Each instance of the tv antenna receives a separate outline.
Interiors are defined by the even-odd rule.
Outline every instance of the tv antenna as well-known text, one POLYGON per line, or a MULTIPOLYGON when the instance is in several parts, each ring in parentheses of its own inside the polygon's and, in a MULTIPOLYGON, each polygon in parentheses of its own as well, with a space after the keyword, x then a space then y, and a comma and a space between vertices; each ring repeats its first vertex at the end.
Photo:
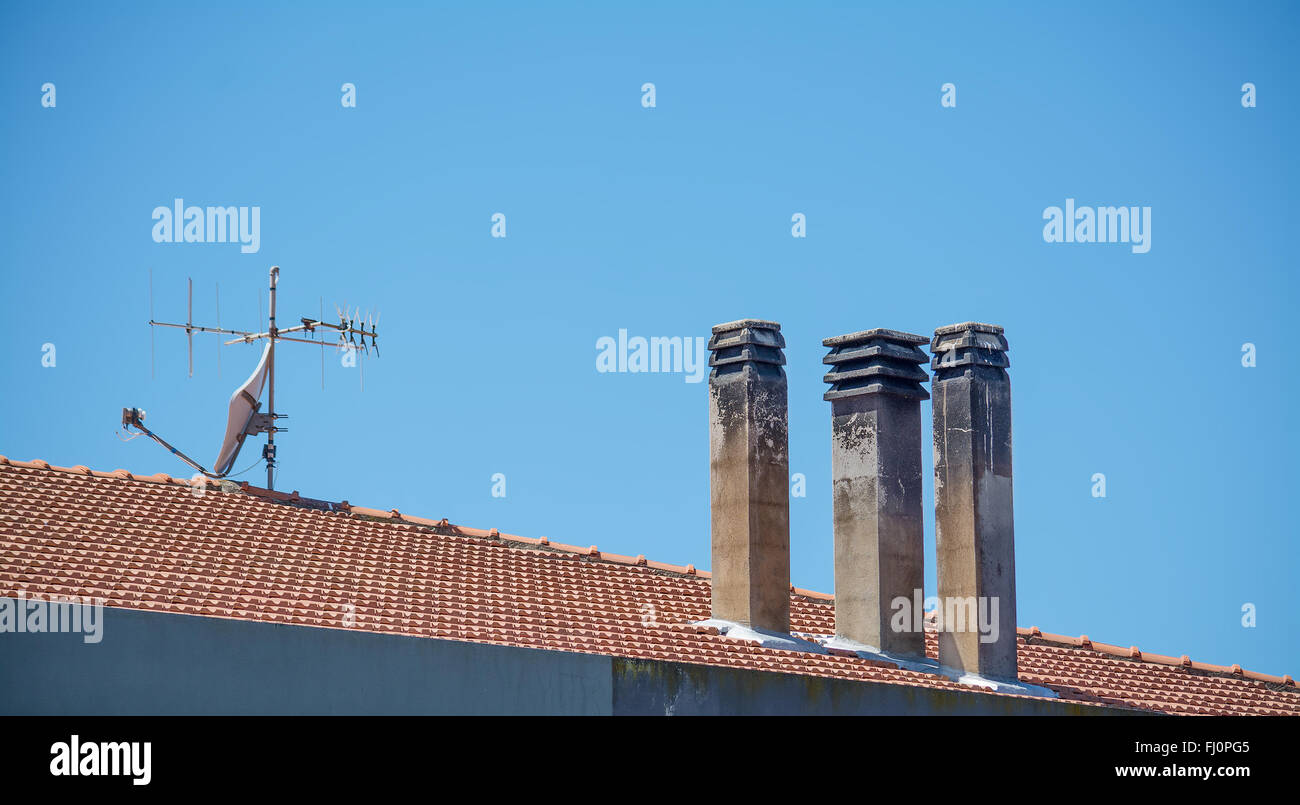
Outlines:
MULTIPOLYGON (((193 280, 189 281, 187 316, 185 323, 160 322, 153 319, 152 280, 150 290, 150 326, 184 329, 187 339, 189 377, 193 375, 193 333, 206 333, 236 336, 223 344, 266 342, 260 359, 252 374, 231 396, 225 436, 213 467, 210 471, 143 425, 146 412, 138 408, 123 408, 122 424, 125 430, 133 427, 167 449, 187 464, 208 478, 221 479, 229 475, 246 438, 264 432, 267 438, 262 453, 267 469, 267 489, 273 489, 276 464, 275 433, 288 431, 275 423, 288 415, 275 411, 275 362, 277 342, 285 341, 354 351, 359 367, 364 365, 364 357, 372 348, 378 357, 377 336, 378 316, 336 307, 339 322, 323 322, 323 300, 321 318, 300 318, 300 324, 285 328, 277 327, 276 302, 279 266, 271 266, 269 274, 269 317, 266 330, 261 332, 220 328, 220 309, 218 300, 218 327, 209 327, 193 324, 193 280), (328 331, 338 332, 338 340, 333 342, 315 337, 328 331), (261 393, 267 388, 267 412, 261 412, 261 393), (310 334, 313 338, 302 338, 301 334, 310 334)), ((322 389, 324 384, 324 367, 322 350, 322 389)), ((152 333, 151 329, 151 368, 152 364, 152 333)))

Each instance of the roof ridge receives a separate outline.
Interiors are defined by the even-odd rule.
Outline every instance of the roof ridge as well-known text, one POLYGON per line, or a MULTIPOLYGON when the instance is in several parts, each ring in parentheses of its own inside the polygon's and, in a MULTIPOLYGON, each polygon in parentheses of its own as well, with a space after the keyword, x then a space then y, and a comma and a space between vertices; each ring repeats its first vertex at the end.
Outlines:
MULTIPOLYGON (((569 553, 615 564, 646 567, 650 569, 711 581, 712 572, 699 570, 691 563, 684 566, 648 560, 642 553, 634 557, 602 552, 595 544, 586 548, 551 541, 545 536, 534 538, 504 533, 495 528, 487 530, 452 524, 445 518, 438 520, 403 514, 396 509, 383 510, 351 505, 348 501, 333 502, 303 497, 296 491, 285 493, 254 486, 247 482, 237 482, 242 493, 278 502, 299 505, 325 504, 329 510, 373 520, 388 520, 435 528, 453 529, 455 535, 494 539, 524 547, 569 553)), ((1136 646, 1125 647, 1092 641, 1086 634, 1078 637, 1043 632, 1035 626, 1017 628, 1017 636, 1091 651, 1113 657, 1174 667, 1215 675, 1246 679, 1296 688, 1292 675, 1273 675, 1244 669, 1238 664, 1223 666, 1191 660, 1187 654, 1176 657, 1143 652, 1136 646)), ((68 467, 53 465, 44 460, 16 461, 0 453, 0 465, 104 478, 116 478, 140 482, 192 486, 192 481, 162 473, 139 475, 120 468, 110 472, 92 470, 83 465, 68 467)), ((791 583, 790 593, 823 601, 834 601, 834 595, 795 587, 791 583)), ((933 613, 926 613, 925 618, 933 621, 933 613)))
MULTIPOLYGON (((644 555, 630 556, 601 552, 596 545, 585 547, 552 542, 545 536, 534 538, 500 532, 496 527, 488 530, 452 524, 445 518, 437 520, 402 513, 395 508, 384 510, 352 505, 347 500, 336 502, 304 497, 296 490, 286 493, 255 486, 246 481, 234 482, 242 493, 280 503, 322 503, 334 510, 374 520, 393 520, 422 526, 454 529, 458 535, 497 539, 526 546, 582 555, 617 564, 646 566, 652 569, 710 580, 711 572, 697 569, 693 564, 677 565, 649 560, 644 555)), ((83 465, 68 467, 53 465, 43 460, 19 461, 0 454, 0 466, 8 465, 22 468, 39 469, 104 478, 117 478, 141 482, 193 486, 191 479, 173 477, 165 473, 142 475, 120 468, 110 472, 92 470, 83 465)), ((792 586, 790 591, 815 598, 834 598, 827 594, 797 589, 792 586)))

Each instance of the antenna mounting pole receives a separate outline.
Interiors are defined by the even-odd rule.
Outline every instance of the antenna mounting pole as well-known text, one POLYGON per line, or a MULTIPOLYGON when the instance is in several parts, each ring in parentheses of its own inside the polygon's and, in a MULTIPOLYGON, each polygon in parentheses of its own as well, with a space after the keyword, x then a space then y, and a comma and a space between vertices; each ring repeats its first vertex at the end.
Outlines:
POLYGON ((263 455, 266 460, 267 478, 267 490, 273 489, 276 451, 274 442, 275 426, 275 349, 278 332, 276 324, 276 297, 279 266, 271 266, 269 280, 269 316, 268 339, 269 347, 268 370, 268 412, 271 422, 271 426, 267 433, 267 443, 264 448, 263 455))

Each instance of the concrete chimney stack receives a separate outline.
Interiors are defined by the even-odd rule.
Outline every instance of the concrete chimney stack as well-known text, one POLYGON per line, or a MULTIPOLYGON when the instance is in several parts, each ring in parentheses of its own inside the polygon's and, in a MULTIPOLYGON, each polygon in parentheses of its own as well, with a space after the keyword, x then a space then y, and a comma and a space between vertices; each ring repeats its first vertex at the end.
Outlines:
POLYGON ((920 346, 930 341, 926 337, 885 329, 875 329, 826 339, 822 345, 832 348, 823 361, 831 367, 823 379, 832 386, 823 398, 831 402, 835 596, 835 623, 837 635, 892 653, 925 657, 924 635, 920 628, 924 570, 921 400, 930 398, 922 385, 929 377, 921 365, 929 359, 920 346), (909 603, 902 611, 892 605, 899 597, 909 603))
POLYGON ((778 322, 742 320, 713 327, 710 343, 710 462, 712 542, 712 617, 785 634, 789 631, 790 574, 788 421, 787 381, 784 369, 784 342, 778 322))
POLYGON ((970 322, 938 328, 931 343, 933 378, 932 387, 938 592, 940 601, 939 663, 994 679, 1017 679, 1016 601, 1013 516, 1012 433, 1008 346, 1001 327, 970 322))

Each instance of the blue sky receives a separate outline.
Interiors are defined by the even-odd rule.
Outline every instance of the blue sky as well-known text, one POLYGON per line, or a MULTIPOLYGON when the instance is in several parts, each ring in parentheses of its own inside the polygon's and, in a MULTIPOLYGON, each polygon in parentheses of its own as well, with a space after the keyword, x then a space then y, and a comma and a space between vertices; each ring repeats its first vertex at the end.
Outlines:
MULTIPOLYGON (((254 367, 255 347, 225 346, 218 377, 215 339, 196 336, 194 378, 186 378, 183 334, 156 333, 156 378, 150 379, 149 269, 158 319, 183 320, 186 277, 194 278, 196 321, 214 321, 217 282, 224 326, 253 329, 270 264, 281 265, 280 316, 291 320, 345 303, 382 310, 381 359, 365 361, 365 386, 329 352, 324 380, 317 348, 287 344, 280 353, 277 408, 292 415, 280 444, 280 489, 705 568, 709 565, 707 389, 676 374, 598 374, 595 343, 601 336, 706 336, 710 325, 746 316, 780 320, 788 345, 791 470, 807 476, 807 497, 791 499, 792 580, 800 587, 832 591, 828 404, 822 401, 822 337, 879 326, 919 333, 967 319, 1003 324, 1011 345, 1019 624, 1272 673, 1300 673, 1297 525, 1294 510, 1297 380, 1284 367, 1296 290, 1293 240, 1297 160, 1296 8, 1289 4, 1095 4, 1069 11, 1034 4, 842 5, 481 5, 433 9, 279 5, 202 8, 44 3, 0 10, 0 287, 5 303, 0 451, 9 457, 189 476, 188 468, 146 440, 118 441, 120 407, 145 407, 151 427, 207 463, 216 455, 230 392, 254 367), (259 205, 261 251, 244 255, 236 244, 155 244, 151 212, 179 197, 191 205, 259 205), (1042 211, 1070 198, 1085 206, 1151 206, 1153 247, 1044 243, 1042 211), (941 108, 941 84, 956 84, 957 107, 941 108), (495 212, 507 215, 507 238, 489 236, 495 212), (807 215, 807 238, 791 237, 793 213, 807 215), (506 474, 507 497, 491 497, 493 473, 506 474), (1241 106, 1243 83, 1257 85, 1257 107, 1241 106), (341 84, 356 85, 356 108, 341 106, 341 84), (1241 366, 1243 343, 1256 344, 1257 367, 1241 366), (1107 475, 1107 497, 1091 496, 1095 472, 1107 475), (41 106, 43 83, 56 84, 56 107, 41 106), (643 83, 655 83, 656 107, 641 106, 643 83), (1257 626, 1242 627, 1242 604, 1256 606, 1257 626), (43 344, 56 345, 56 367, 42 367, 43 344)), ((935 592, 932 497, 927 488, 927 593, 935 592)))

